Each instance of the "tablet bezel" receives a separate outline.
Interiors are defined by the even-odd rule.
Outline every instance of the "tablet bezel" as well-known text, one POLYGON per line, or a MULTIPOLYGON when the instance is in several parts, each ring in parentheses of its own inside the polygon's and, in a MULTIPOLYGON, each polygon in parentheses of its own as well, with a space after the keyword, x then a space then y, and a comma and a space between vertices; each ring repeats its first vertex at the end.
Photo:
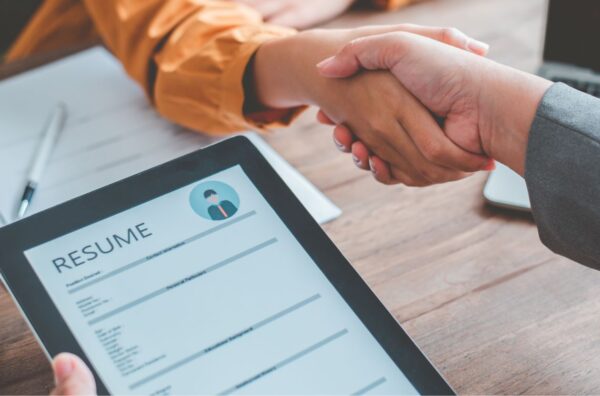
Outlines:
POLYGON ((0 267, 4 280, 36 335, 50 356, 63 352, 71 352, 81 357, 91 367, 97 382, 97 389, 101 395, 109 392, 70 330, 24 255, 27 250, 152 200, 239 164, 247 175, 320 269, 406 377, 421 394, 454 394, 453 390, 400 326, 283 181, 247 138, 239 136, 221 142, 151 169, 39 213, 0 229, 0 267))

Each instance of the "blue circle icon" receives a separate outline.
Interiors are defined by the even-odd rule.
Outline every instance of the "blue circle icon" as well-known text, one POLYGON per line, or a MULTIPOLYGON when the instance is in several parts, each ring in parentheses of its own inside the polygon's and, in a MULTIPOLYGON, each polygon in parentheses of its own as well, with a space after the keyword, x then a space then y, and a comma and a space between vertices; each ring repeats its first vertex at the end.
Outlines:
POLYGON ((240 204, 240 200, 236 191, 230 186, 222 182, 214 181, 199 183, 192 191, 189 198, 190 204, 195 213, 206 219, 216 221, 225 220, 234 216, 238 211, 240 204))

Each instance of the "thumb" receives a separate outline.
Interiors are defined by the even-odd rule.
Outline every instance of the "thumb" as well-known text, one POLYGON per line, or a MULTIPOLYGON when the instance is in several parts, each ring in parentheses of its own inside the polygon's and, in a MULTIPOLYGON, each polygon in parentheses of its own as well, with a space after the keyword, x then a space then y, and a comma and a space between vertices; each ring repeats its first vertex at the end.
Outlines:
POLYGON ((317 68, 322 76, 330 78, 342 78, 349 77, 357 73, 361 69, 361 65, 358 59, 354 55, 351 50, 347 49, 348 45, 344 49, 337 54, 324 60, 317 64, 317 68))
POLYGON ((94 378, 90 370, 80 358, 74 355, 66 353, 61 353, 54 358, 52 365, 55 378, 55 388, 52 390, 51 395, 96 395, 96 387, 94 378))
POLYGON ((322 76, 332 78, 344 78, 354 75, 362 68, 370 70, 382 69, 387 70, 399 62, 409 49, 414 40, 420 39, 421 45, 430 44, 434 41, 447 44, 446 49, 451 48, 459 49, 480 56, 485 56, 489 49, 489 45, 468 36, 459 30, 452 28, 441 28, 404 24, 396 27, 386 28, 390 31, 379 33, 372 33, 352 41, 346 45, 335 55, 320 62, 317 67, 322 76))
POLYGON ((357 73, 360 69, 375 70, 388 70, 396 63, 398 58, 406 51, 401 40, 395 40, 394 37, 399 34, 401 35, 406 33, 389 33, 385 34, 370 36, 356 39, 347 44, 335 55, 317 64, 317 68, 322 76, 330 78, 343 78, 351 76, 357 73))

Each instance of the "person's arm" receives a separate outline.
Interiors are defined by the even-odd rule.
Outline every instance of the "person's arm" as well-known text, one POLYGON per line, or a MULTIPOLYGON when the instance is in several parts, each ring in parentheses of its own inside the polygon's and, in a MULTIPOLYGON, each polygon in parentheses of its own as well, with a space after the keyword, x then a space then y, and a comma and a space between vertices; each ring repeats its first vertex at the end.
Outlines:
POLYGON ((245 97, 243 78, 247 67, 257 49, 265 42, 295 34, 291 29, 264 24, 260 14, 248 7, 233 2, 204 0, 187 1, 143 0, 84 0, 85 5, 105 43, 123 64, 128 74, 142 86, 161 115, 189 128, 209 133, 223 133, 288 124, 298 109, 262 113, 259 122, 243 112, 245 97))
POLYGON ((571 88, 563 84, 555 84, 546 93, 535 117, 529 136, 526 161, 525 176, 531 200, 532 208, 542 241, 553 251, 596 269, 600 269, 600 244, 598 240, 600 233, 600 100, 571 88))
MULTIPOLYGON (((349 100, 344 96, 352 84, 331 83, 314 72, 314 64, 323 56, 332 54, 349 40, 366 35, 389 31, 406 30, 437 37, 442 29, 403 25, 347 30, 327 30, 311 31, 296 35, 294 30, 263 23, 261 15, 254 9, 232 1, 194 0, 83 0, 87 9, 105 43, 120 60, 129 74, 143 86, 159 113, 177 123, 195 130, 211 133, 228 133, 252 129, 264 129, 288 124, 305 104, 316 104, 341 109, 353 104, 360 107, 366 97, 357 94, 349 100), (276 92, 280 95, 276 98, 270 94, 276 92), (279 86, 274 88, 270 82, 275 82, 279 86)), ((352 112, 353 116, 366 120, 371 114, 352 112)), ((462 42, 453 42, 451 37, 440 36, 441 40, 460 46, 462 42)))
POLYGON ((469 39, 464 35, 447 36, 444 29, 407 25, 370 27, 347 30, 313 30, 294 35, 292 31, 264 24, 256 11, 235 2, 203 0, 85 0, 100 33, 131 75, 146 88, 158 111, 172 121, 194 129, 212 133, 225 133, 264 127, 266 113, 278 114, 278 120, 289 120, 303 105, 312 104, 328 109, 336 121, 349 122, 383 157, 402 158, 396 162, 411 179, 420 184, 441 180, 456 180, 484 167, 488 159, 461 150, 443 135, 427 111, 392 77, 384 73, 375 73, 350 81, 331 81, 320 76, 313 67, 323 57, 333 54, 346 43, 355 38, 395 31, 411 31, 463 48, 469 39), (427 151, 433 144, 445 146, 449 154, 432 161, 427 151), (403 135, 406 141, 413 140, 414 145, 389 144, 387 132, 403 135), (381 109, 392 97, 405 104, 381 113, 381 109), (248 114, 244 110, 258 110, 259 106, 271 110, 248 114), (282 112, 290 115, 286 117, 279 116, 282 112))
MULTIPOLYGON (((600 161, 600 100, 561 84, 553 84, 543 79, 499 64, 408 33, 394 33, 356 40, 320 66, 322 75, 339 78, 351 76, 362 68, 371 70, 388 69, 426 106, 437 115, 445 118, 444 132, 457 144, 468 151, 483 153, 507 165, 525 177, 530 194, 533 213, 542 240, 551 250, 595 269, 600 269, 600 245, 597 237, 600 233, 600 173, 597 165, 600 161)), ((379 160, 385 174, 389 165, 379 160)), ((366 146, 363 142, 356 142, 352 145, 366 146)))

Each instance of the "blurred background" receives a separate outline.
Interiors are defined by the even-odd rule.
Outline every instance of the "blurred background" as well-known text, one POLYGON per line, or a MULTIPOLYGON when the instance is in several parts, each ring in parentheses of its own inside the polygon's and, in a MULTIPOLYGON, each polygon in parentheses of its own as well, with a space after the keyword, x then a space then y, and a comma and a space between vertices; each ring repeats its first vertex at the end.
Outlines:
POLYGON ((43 0, 0 0, 0 24, 0 59, 3 58, 5 53, 11 44, 17 37, 20 32, 34 13, 43 0))

